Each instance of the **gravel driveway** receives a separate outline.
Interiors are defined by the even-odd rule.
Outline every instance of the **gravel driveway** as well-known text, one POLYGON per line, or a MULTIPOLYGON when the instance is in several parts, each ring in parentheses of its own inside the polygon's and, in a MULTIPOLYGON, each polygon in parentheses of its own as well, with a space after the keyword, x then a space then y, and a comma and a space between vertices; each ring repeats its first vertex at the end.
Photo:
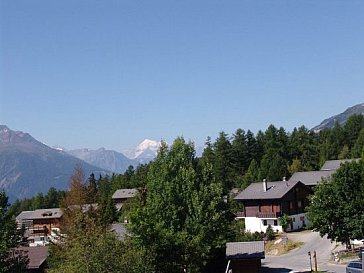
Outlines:
MULTIPOLYGON (((300 248, 292 251, 287 254, 279 256, 270 256, 266 255, 266 259, 262 260, 263 272, 268 273, 289 272, 293 271, 300 272, 310 272, 310 263, 308 253, 309 250, 312 254, 316 250, 318 263, 318 270, 319 270, 337 273, 345 273, 345 265, 337 265, 333 263, 329 263, 331 256, 331 251, 337 246, 325 237, 321 238, 319 234, 320 233, 309 231, 300 232, 288 233, 289 239, 304 242, 304 245, 300 248)), ((312 259, 312 267, 314 263, 312 259)))

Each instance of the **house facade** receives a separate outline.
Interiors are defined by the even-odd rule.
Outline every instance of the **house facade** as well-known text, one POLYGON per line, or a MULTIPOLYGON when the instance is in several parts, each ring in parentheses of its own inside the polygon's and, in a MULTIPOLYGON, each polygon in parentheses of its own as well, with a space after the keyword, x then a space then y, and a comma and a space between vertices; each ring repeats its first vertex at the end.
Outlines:
POLYGON ((26 236, 28 237, 29 246, 44 246, 48 244, 50 240, 56 241, 60 235, 63 218, 63 211, 59 208, 52 208, 50 209, 40 209, 33 211, 24 211, 17 216, 16 219, 19 228, 24 226, 26 236))
POLYGON ((225 272, 240 273, 256 273, 261 272, 261 260, 265 258, 265 249, 263 241, 257 241, 253 242, 230 242, 226 244, 226 259, 228 260, 227 267, 225 272))
POLYGON ((138 192, 138 190, 136 189, 118 189, 120 190, 116 190, 114 194, 112 196, 113 201, 117 210, 119 211, 123 206, 129 202, 131 198, 135 197, 138 192))
POLYGON ((313 192, 310 188, 299 181, 292 182, 288 181, 280 181, 270 182, 265 181, 261 182, 253 183, 235 197, 235 200, 242 203, 244 207, 242 211, 237 212, 236 217, 238 219, 243 219, 245 222, 245 230, 251 232, 266 232, 267 227, 270 225, 274 231, 283 232, 283 228, 280 222, 279 218, 284 215, 288 215, 290 219, 290 224, 287 228, 287 231, 296 230, 305 227, 308 223, 305 211, 305 209, 308 205, 308 196, 313 192))

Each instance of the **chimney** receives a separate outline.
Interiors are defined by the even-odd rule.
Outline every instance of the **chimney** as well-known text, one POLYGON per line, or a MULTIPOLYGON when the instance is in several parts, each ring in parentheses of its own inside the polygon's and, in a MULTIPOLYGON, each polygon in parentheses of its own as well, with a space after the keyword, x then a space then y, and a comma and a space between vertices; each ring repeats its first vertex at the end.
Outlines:
POLYGON ((267 184, 266 179, 263 179, 263 189, 265 193, 267 190, 267 184))
POLYGON ((286 177, 283 177, 283 181, 286 181, 286 177))

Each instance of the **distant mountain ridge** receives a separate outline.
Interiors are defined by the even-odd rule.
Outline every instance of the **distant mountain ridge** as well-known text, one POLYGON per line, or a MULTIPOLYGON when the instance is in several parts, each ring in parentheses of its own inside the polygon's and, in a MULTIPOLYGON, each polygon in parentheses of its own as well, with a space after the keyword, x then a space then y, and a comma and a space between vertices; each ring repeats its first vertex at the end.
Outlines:
POLYGON ((112 150, 107 150, 104 148, 100 148, 96 150, 83 149, 79 149, 67 151, 66 152, 73 156, 74 156, 92 165, 97 166, 106 170, 116 173, 124 173, 127 168, 131 165, 134 166, 139 165, 137 160, 130 159, 123 154, 112 150))
POLYGON ((338 122, 341 126, 345 124, 347 120, 351 115, 358 114, 363 114, 364 116, 364 103, 361 103, 348 108, 343 112, 326 119, 323 121, 318 125, 312 128, 313 132, 318 132, 324 129, 329 128, 333 128, 336 122, 338 122))
POLYGON ((48 191, 49 187, 54 187, 58 189, 65 189, 68 187, 69 179, 73 172, 76 165, 80 164, 84 171, 86 177, 92 173, 99 174, 105 174, 108 172, 103 169, 89 164, 62 151, 53 149, 33 138, 30 134, 19 131, 13 131, 4 125, 0 125, 0 189, 4 189, 12 201, 13 200, 19 198, 31 197, 37 193, 48 191))

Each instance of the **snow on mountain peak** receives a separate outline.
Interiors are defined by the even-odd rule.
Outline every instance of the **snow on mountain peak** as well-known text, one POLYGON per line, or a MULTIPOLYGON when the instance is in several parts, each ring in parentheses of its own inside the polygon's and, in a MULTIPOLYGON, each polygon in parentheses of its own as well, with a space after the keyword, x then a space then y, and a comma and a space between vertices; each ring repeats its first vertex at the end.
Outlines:
POLYGON ((136 158, 140 155, 147 150, 150 150, 155 153, 156 156, 159 148, 160 148, 161 144, 161 142, 160 141, 156 141, 148 139, 146 139, 140 143, 137 147, 134 154, 134 158, 136 158))

